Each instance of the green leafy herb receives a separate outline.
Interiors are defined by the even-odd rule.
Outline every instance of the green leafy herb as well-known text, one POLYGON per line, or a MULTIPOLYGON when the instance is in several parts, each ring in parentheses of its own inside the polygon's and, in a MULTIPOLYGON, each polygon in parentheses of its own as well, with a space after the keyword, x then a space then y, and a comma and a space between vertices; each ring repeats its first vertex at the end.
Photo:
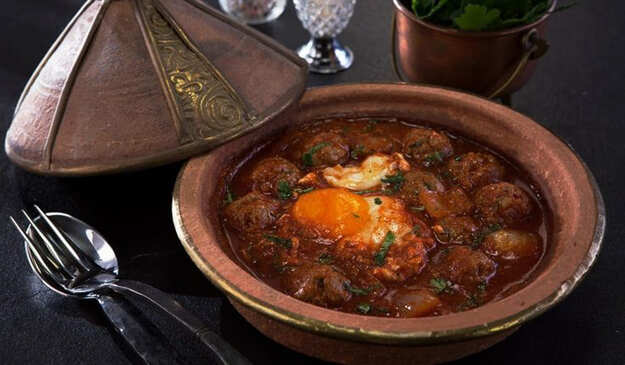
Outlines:
POLYGON ((374 261, 377 266, 383 266, 385 263, 385 259, 390 247, 394 242, 395 240, 395 236, 393 232, 389 231, 388 231, 382 243, 380 250, 376 253, 374 257, 374 261))
POLYGON ((380 205, 382 204, 382 200, 378 197, 377 196, 374 200, 374 202, 376 205, 380 205))
POLYGON ((425 143, 425 140, 417 140, 417 141, 413 143, 408 146, 410 148, 417 148, 421 146, 425 143))
POLYGON ((233 202, 235 197, 234 196, 230 190, 229 186, 227 185, 225 185, 225 195, 224 204, 229 204, 233 202))
POLYGON ((322 142, 316 145, 315 145, 302 155, 302 161, 305 166, 313 166, 313 155, 323 148, 330 145, 330 143, 328 142, 322 142))
POLYGON ((365 131, 368 132, 372 132, 375 128, 375 127, 378 122, 377 120, 369 120, 366 127, 365 126, 365 131))
POLYGON ((318 261, 322 264, 329 265, 333 263, 334 261, 334 257, 328 253, 324 253, 319 256, 318 261))
POLYGON ((297 188, 293 189, 296 193, 300 194, 304 194, 309 192, 315 189, 313 188, 315 187, 310 187, 306 188, 297 188))
POLYGON ((378 192, 378 190, 364 190, 362 191, 356 191, 353 193, 360 195, 368 194, 378 192))
POLYGON ((360 313, 365 314, 369 313, 371 310, 371 305, 367 303, 360 303, 356 308, 360 313))
POLYGON ((390 189, 390 193, 392 193, 396 192, 400 190, 405 180, 405 178, 401 171, 400 171, 393 175, 388 175, 381 179, 382 182, 391 185, 390 189))
POLYGON ((354 213, 352 213, 352 216, 356 218, 360 218, 360 216, 358 214, 354 213))
POLYGON ((361 296, 367 295, 371 293, 371 290, 366 288, 360 288, 352 286, 351 285, 348 281, 344 285, 345 289, 352 293, 353 294, 361 296))
POLYGON ((293 192, 287 181, 281 180, 277 182, 277 189, 278 195, 281 200, 287 200, 291 198, 293 193, 293 192))
POLYGON ((435 163, 439 163, 444 161, 444 160, 443 156, 439 150, 428 155, 424 158, 424 164, 428 167, 434 165, 435 163))
POLYGON ((412 232, 418 236, 421 236, 422 232, 422 227, 420 225, 416 225, 412 227, 412 232))
POLYGON ((461 161, 463 156, 461 155, 459 155, 455 157, 454 160, 457 161, 461 161))
POLYGON ((502 226, 499 224, 491 224, 476 234, 473 239, 472 246, 474 248, 478 248, 482 243, 486 237, 487 236, 492 233, 502 229, 502 226))
POLYGON ((487 283, 485 282, 480 282, 477 286, 477 288, 480 293, 484 293, 486 291, 487 287, 487 283))
POLYGON ((350 155, 352 159, 357 159, 361 157, 364 153, 365 151, 365 147, 362 145, 359 144, 355 146, 355 148, 351 151, 350 155))
POLYGON ((268 240, 280 245, 288 249, 292 248, 292 243, 291 239, 279 237, 277 236, 265 234, 264 237, 268 240))
POLYGON ((459 306, 459 310, 466 310, 478 307, 481 303, 481 299, 476 296, 472 294, 470 294, 464 303, 463 303, 459 306))
MULTIPOLYGON (((418 18, 427 20, 435 24, 459 29, 467 31, 479 31, 503 29, 531 23, 537 20, 549 10, 552 0, 412 0, 411 8, 418 18)), ((576 3, 572 2, 559 7, 555 11, 563 10, 576 3)))
POLYGON ((443 292, 449 293, 449 292, 453 291, 452 285, 453 285, 449 280, 442 278, 438 277, 440 278, 434 278, 430 280, 430 285, 435 292, 435 293, 439 294, 443 292))

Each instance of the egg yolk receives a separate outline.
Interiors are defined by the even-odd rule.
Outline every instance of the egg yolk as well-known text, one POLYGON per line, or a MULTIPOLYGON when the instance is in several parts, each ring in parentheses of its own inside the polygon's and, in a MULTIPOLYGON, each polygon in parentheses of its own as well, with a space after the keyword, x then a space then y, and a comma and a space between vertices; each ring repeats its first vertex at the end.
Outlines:
POLYGON ((314 190, 299 197, 293 208, 293 215, 300 224, 309 225, 314 225, 327 230, 337 236, 346 236, 355 234, 361 231, 367 224, 369 220, 369 206, 366 200, 361 196, 348 191, 344 189, 334 188, 314 190))

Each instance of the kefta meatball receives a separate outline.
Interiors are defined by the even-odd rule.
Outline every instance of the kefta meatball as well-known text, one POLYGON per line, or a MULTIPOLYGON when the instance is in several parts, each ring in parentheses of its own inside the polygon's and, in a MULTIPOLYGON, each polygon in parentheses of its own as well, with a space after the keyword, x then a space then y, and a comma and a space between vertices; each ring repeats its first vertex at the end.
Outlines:
POLYGON ((259 192, 253 191, 238 199, 226 206, 224 210, 225 217, 228 223, 235 229, 244 233, 250 233, 262 230, 272 225, 277 218, 280 205, 278 201, 259 192))
POLYGON ((427 191, 442 192, 445 190, 444 186, 435 175, 426 171, 412 170, 404 174, 404 181, 399 192, 401 198, 414 205, 419 205, 419 193, 422 191, 427 191))
POLYGON ((255 167, 251 175, 251 178, 254 188, 265 194, 272 194, 277 197, 282 199, 289 198, 288 193, 280 190, 285 188, 293 187, 301 177, 302 174, 298 167, 289 161, 281 157, 273 157, 261 160, 255 167))
POLYGON ((300 162, 303 167, 332 166, 346 162, 349 158, 349 147, 346 139, 336 132, 329 132, 321 132, 304 141, 302 145, 296 150, 295 159, 300 162))
POLYGON ((431 129, 421 128, 415 128, 406 134, 403 140, 403 151, 407 156, 416 160, 426 166, 431 166, 443 162, 445 158, 450 157, 453 153, 453 148, 449 139, 446 135, 435 131, 431 129))
POLYGON ((532 202, 526 193, 520 188, 510 183, 504 182, 493 184, 485 186, 478 190, 474 199, 478 214, 483 221, 490 224, 499 224, 512 225, 521 222, 530 216, 532 209, 532 202))
POLYGON ((340 306, 351 298, 351 294, 347 287, 350 282, 346 277, 328 265, 314 264, 305 264, 296 268, 291 272, 282 277, 282 281, 284 288, 288 294, 298 299, 321 306, 330 307, 340 306))
POLYGON ((467 246, 454 246, 443 252, 435 259, 435 264, 434 271, 441 277, 456 283, 467 286, 474 286, 486 282, 496 273, 497 264, 486 255, 480 251, 474 250, 467 246))
POLYGON ((480 153, 470 152, 449 160, 447 166, 450 173, 453 178, 460 186, 466 190, 472 190, 482 186, 500 181, 505 176, 505 167, 499 162, 495 156, 485 153, 480 153))
POLYGON ((385 136, 372 132, 370 133, 353 133, 350 137, 350 147, 351 151, 350 154, 351 158, 356 160, 361 159, 376 152, 380 153, 389 154, 395 152, 395 144, 393 140, 385 136))
POLYGON ((480 227, 476 223, 473 218, 466 216, 448 216, 436 221, 436 223, 432 228, 438 241, 444 243, 466 244, 472 242, 480 227))

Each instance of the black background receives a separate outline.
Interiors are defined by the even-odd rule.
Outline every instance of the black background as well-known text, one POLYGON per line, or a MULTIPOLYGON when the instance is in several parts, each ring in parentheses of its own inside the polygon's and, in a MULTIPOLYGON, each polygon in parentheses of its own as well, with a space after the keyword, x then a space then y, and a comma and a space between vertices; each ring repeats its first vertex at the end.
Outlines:
MULTIPOLYGON (((177 240, 170 217, 170 199, 179 163, 145 172, 93 178, 64 179, 35 176, 16 168, 0 153, 0 363, 80 363, 101 364, 128 363, 136 360, 110 329, 95 303, 63 298, 45 288, 27 268, 21 240, 8 222, 8 217, 37 202, 46 210, 64 211, 81 218, 98 228, 112 243, 120 260, 124 276, 151 284, 169 293, 204 320, 255 363, 315 363, 314 359, 304 357, 268 340, 242 319, 220 293, 205 279, 186 255, 177 240)), ((621 218, 625 212, 625 160, 623 103, 625 99, 625 1, 592 0, 553 16, 549 22, 550 52, 542 59, 533 80, 513 99, 514 108, 550 128, 574 146, 596 176, 606 201, 608 216, 607 235, 598 261, 585 280, 566 301, 521 328, 507 340, 481 353, 458 362, 525 364, 532 363, 625 364, 625 246, 625 225, 621 218)), ((0 17, 0 136, 3 141, 17 99, 29 75, 63 27, 81 4, 81 0, 4 0, 0 17)), ((351 24, 340 38, 355 51, 356 59, 352 69, 334 76, 310 76, 309 85, 362 81, 393 81, 389 52, 391 0, 359 0, 351 24)), ((307 33, 300 27, 291 3, 285 14, 276 22, 258 28, 293 49, 307 40, 307 33)), ((201 349, 167 320, 145 308, 146 314, 163 326, 177 345, 190 350, 191 356, 204 356, 201 349)))

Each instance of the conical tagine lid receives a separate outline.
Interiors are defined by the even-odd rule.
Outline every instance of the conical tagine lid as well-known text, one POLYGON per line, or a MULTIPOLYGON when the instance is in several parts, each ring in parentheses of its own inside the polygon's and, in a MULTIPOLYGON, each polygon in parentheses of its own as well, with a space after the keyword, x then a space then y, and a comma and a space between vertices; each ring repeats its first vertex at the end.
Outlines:
POLYGON ((37 173, 59 175, 87 175, 145 168, 187 158, 205 151, 254 129, 288 109, 302 95, 307 75, 306 64, 294 54, 266 36, 229 19, 197 0, 88 0, 50 49, 26 86, 16 108, 13 122, 7 134, 5 148, 10 159, 22 167, 37 173))

